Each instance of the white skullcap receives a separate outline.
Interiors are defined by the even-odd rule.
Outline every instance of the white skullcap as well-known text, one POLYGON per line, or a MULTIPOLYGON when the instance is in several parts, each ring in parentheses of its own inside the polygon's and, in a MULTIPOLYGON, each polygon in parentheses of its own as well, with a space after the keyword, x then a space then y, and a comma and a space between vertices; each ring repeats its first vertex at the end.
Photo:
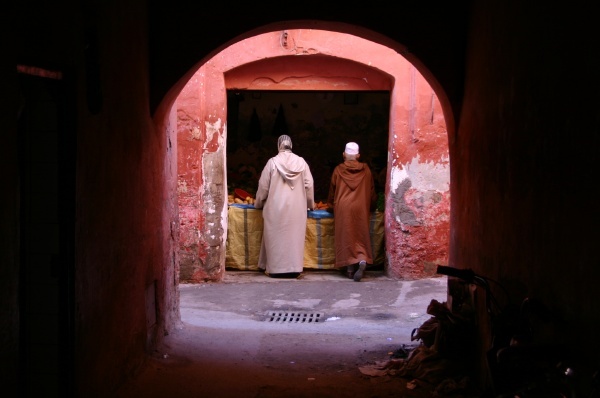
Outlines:
POLYGON ((345 153, 349 155, 355 155, 359 153, 359 147, 357 143, 353 142, 350 142, 346 144, 345 149, 345 153))

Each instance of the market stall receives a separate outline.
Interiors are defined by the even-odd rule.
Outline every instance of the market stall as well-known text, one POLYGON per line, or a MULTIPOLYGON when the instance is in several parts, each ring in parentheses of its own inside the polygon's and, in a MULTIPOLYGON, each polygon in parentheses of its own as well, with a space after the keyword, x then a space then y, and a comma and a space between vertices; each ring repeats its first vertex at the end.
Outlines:
MULTIPOLYGON (((262 241, 263 221, 261 209, 255 209, 252 204, 229 204, 228 211, 228 227, 226 247, 226 267, 241 270, 258 270, 258 258, 262 241)), ((335 261, 334 232, 334 222, 333 215, 325 210, 308 211, 304 257, 304 267, 315 269, 333 269, 335 261)), ((385 257, 383 218, 383 213, 376 211, 371 214, 370 228, 373 251, 374 264, 383 264, 385 257)))

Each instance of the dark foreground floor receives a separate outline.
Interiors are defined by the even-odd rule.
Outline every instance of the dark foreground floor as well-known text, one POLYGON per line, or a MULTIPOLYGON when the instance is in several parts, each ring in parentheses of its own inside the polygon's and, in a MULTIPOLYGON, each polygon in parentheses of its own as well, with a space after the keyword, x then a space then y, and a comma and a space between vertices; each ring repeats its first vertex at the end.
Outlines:
POLYGON ((455 373, 448 378, 430 351, 415 351, 419 341, 411 341, 411 332, 432 316, 425 312, 431 300, 446 301, 446 277, 412 281, 397 281, 386 278, 382 273, 368 272, 361 282, 355 282, 332 272, 309 272, 294 280, 273 279, 254 272, 229 272, 223 283, 180 285, 182 325, 167 337, 165 343, 148 361, 137 378, 126 383, 118 393, 118 398, 133 397, 258 397, 387 397, 478 396, 464 393, 471 381, 450 365, 447 370, 455 373), (407 352, 413 355, 409 370, 407 352), (414 378, 411 374, 421 374, 424 378, 414 378))

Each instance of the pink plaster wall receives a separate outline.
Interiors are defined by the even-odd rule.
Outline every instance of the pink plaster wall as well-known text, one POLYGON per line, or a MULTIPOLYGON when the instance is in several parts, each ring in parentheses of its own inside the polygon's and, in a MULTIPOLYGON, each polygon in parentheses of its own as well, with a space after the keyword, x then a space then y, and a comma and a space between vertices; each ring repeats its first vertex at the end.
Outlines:
POLYGON ((449 235, 449 170, 447 130, 439 101, 430 85, 414 67, 396 52, 388 48, 351 35, 315 30, 300 29, 267 33, 243 40, 229 47, 201 66, 182 91, 177 100, 178 172, 178 187, 181 237, 180 244, 180 276, 182 281, 197 282, 220 279, 224 273, 227 192, 225 182, 225 145, 227 129, 226 89, 311 90, 390 90, 391 99, 386 196, 386 270, 389 275, 401 279, 418 279, 435 273, 434 263, 447 263, 449 235))

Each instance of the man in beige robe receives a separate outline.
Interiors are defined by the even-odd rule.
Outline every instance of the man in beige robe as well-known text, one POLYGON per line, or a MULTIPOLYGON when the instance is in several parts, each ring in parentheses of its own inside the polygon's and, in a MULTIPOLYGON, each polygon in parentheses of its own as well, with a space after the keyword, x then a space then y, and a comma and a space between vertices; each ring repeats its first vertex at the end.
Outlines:
POLYGON ((367 164, 359 162, 359 146, 354 142, 348 142, 343 153, 344 162, 335 167, 331 179, 328 200, 328 206, 334 213, 335 245, 335 268, 346 271, 348 277, 358 282, 363 276, 367 265, 373 263, 373 259, 369 227, 370 213, 375 207, 377 198, 375 190, 374 181, 370 168, 367 164))
POLYGON ((283 135, 278 138, 278 154, 268 160, 260 176, 254 204, 255 208, 263 209, 262 215, 264 220, 263 235, 258 263, 258 267, 271 277, 297 277, 303 272, 305 239, 308 209, 314 209, 314 181, 308 165, 304 159, 292 152, 292 142, 290 136, 283 135))

